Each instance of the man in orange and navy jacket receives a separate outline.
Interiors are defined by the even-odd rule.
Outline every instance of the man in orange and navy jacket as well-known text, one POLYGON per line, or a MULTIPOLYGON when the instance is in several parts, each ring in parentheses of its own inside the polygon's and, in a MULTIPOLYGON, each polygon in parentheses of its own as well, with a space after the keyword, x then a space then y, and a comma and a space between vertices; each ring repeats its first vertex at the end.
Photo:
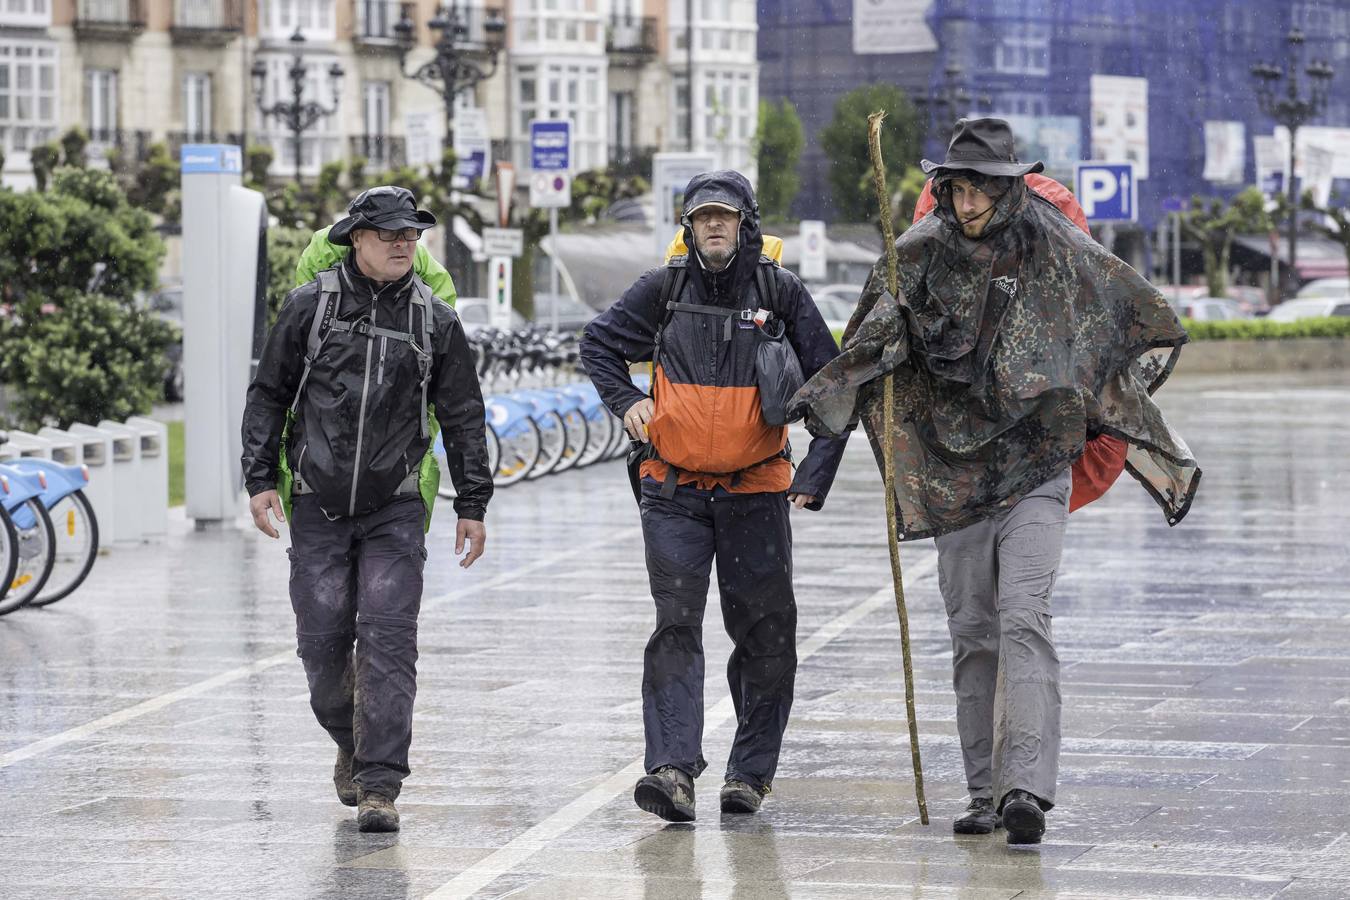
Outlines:
POLYGON ((807 379, 838 354, 838 347, 806 289, 795 276, 761 256, 763 242, 753 189, 740 172, 722 171, 697 175, 686 188, 683 238, 690 252, 644 274, 615 304, 587 325, 581 345, 582 362, 610 410, 622 419, 631 438, 651 444, 641 468, 641 514, 647 566, 658 621, 645 650, 643 691, 647 773, 635 787, 637 805, 672 822, 694 819, 693 781, 707 766, 702 754, 704 660, 701 633, 714 557, 725 628, 735 644, 727 670, 738 725, 720 798, 722 812, 756 813, 772 782, 792 701, 796 662, 789 506, 819 511, 836 473, 845 439, 814 439, 795 473, 787 451, 787 426, 769 426, 762 412, 756 358, 762 340, 781 334, 790 345, 807 379), (629 362, 654 360, 651 398, 629 379, 629 362))

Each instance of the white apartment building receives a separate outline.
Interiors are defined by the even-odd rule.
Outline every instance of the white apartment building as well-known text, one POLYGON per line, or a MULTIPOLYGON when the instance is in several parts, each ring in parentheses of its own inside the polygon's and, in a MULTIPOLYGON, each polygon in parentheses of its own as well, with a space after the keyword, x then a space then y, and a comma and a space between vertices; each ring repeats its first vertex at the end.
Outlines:
MULTIPOLYGON (((19 186, 32 183, 29 150, 79 124, 90 134, 93 159, 114 145, 131 158, 143 157, 153 142, 166 142, 174 154, 183 142, 270 143, 274 148, 273 177, 288 177, 296 166, 291 134, 259 111, 251 71, 259 66, 262 105, 291 100, 295 32, 302 34, 303 101, 337 109, 303 133, 299 170, 311 178, 325 161, 364 155, 375 169, 404 162, 409 115, 444 125, 444 105, 438 93, 402 75, 398 22, 415 22, 415 43, 405 62, 409 72, 434 57, 434 0, 0 0, 0 149, 5 153, 4 181, 19 186), (345 75, 336 82, 329 74, 336 64, 345 75)), ((458 108, 477 106, 485 110, 495 158, 513 158, 522 169, 527 163, 528 122, 533 118, 569 118, 573 122, 577 171, 613 165, 640 172, 659 149, 711 151, 725 165, 754 175, 751 150, 758 102, 755 0, 458 0, 469 41, 483 39, 483 24, 495 15, 506 19, 505 47, 492 77, 458 98, 458 108), (692 116, 688 85, 693 66, 692 116)))

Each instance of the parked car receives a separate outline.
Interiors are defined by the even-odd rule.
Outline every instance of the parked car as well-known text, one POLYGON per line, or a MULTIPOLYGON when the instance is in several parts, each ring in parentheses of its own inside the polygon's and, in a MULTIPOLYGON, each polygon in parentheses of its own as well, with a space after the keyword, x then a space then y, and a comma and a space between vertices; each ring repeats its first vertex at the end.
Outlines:
MULTIPOLYGON (((1264 288, 1246 285, 1229 285, 1228 290, 1228 297, 1218 299, 1230 299, 1236 302, 1243 313, 1243 317, 1264 315, 1270 308, 1264 288)), ((1164 296, 1179 312, 1185 304, 1190 302, 1211 299, 1206 285, 1155 285, 1164 296)))
MULTIPOLYGON (((580 331, 597 314, 595 310, 576 300, 569 294, 564 293, 557 296, 558 310, 558 329, 562 332, 571 332, 580 331)), ((553 309, 554 295, 547 293, 536 293, 534 301, 534 323, 551 329, 553 322, 553 309)))
POLYGON ((1240 302, 1232 299, 1205 296, 1197 298, 1184 300, 1178 305, 1178 313, 1181 317, 1199 321, 1221 321, 1252 318, 1252 314, 1244 309, 1240 302))
POLYGON ((182 334, 183 322, 182 289, 180 285, 164 286, 147 300, 147 309, 158 318, 174 326, 178 338, 166 351, 164 383, 164 397, 169 402, 181 402, 184 398, 183 354, 182 334))
POLYGON ((1271 321, 1282 322, 1290 322, 1302 319, 1333 316, 1338 317, 1350 317, 1350 295, 1342 295, 1337 297, 1315 298, 1298 298, 1286 301, 1276 306, 1266 318, 1271 321))
POLYGON ((1314 280, 1303 286, 1297 293, 1297 299, 1341 298, 1350 297, 1350 277, 1334 277, 1314 280))
MULTIPOLYGON (((470 297, 458 297, 455 307, 467 335, 471 336, 490 327, 490 304, 486 298, 470 297)), ((511 316, 510 329, 515 330, 524 328, 529 324, 517 310, 511 309, 511 316)))

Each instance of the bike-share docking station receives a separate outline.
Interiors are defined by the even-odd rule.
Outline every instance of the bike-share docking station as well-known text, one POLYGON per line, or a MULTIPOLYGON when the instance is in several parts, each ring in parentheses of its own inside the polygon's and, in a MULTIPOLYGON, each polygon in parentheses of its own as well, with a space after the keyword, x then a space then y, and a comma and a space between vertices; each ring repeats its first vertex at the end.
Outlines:
POLYGON ((140 542, 165 537, 168 525, 168 460, 167 427, 161 423, 144 417, 133 417, 124 422, 106 420, 95 426, 77 422, 68 429, 44 427, 36 435, 20 431, 8 431, 8 440, 0 446, 0 462, 29 458, 48 460, 65 466, 85 466, 89 481, 80 486, 97 516, 103 545, 140 542))
POLYGON ((200 529, 234 521, 245 509, 240 461, 240 429, 251 368, 261 346, 266 320, 266 272, 267 212, 262 194, 242 186, 242 150, 235 145, 188 145, 182 147, 182 228, 184 252, 183 303, 186 516, 200 529))

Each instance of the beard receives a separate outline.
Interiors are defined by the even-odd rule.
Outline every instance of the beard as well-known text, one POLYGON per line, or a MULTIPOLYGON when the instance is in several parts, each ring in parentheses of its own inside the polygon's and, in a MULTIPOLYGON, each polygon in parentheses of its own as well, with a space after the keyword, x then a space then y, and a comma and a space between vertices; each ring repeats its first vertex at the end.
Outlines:
POLYGON ((713 271, 720 271, 725 268, 737 251, 737 244, 732 244, 724 248, 700 252, 701 260, 713 271))

